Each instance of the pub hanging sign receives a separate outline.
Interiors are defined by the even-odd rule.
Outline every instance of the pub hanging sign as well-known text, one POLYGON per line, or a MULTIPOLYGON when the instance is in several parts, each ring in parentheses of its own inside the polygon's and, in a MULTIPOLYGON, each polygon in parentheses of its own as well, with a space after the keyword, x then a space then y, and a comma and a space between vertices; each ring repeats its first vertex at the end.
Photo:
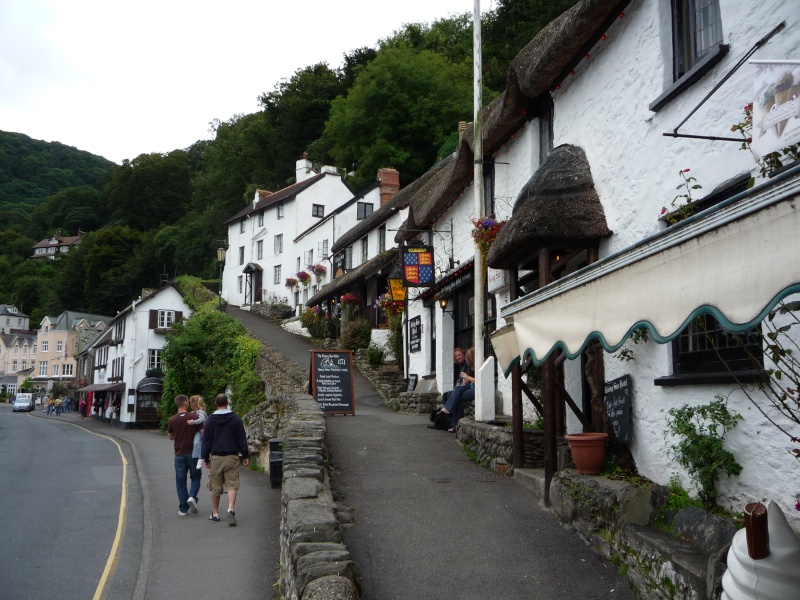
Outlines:
POLYGON ((409 246, 402 249, 403 283, 405 287, 429 287, 433 286, 435 282, 433 260, 433 248, 429 246, 409 246))

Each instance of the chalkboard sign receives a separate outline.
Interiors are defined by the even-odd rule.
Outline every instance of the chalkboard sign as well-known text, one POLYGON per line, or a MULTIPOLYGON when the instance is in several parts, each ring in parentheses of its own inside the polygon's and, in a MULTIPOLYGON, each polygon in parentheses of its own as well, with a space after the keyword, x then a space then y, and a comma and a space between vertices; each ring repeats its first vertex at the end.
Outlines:
POLYGON ((417 316, 409 320, 409 328, 410 332, 409 339, 409 351, 413 353, 421 351, 421 332, 422 328, 421 321, 421 317, 417 316))
POLYGON ((355 409, 352 364, 352 351, 346 351, 336 350, 332 351, 318 350, 311 350, 311 393, 325 414, 346 414, 355 415, 355 409))
POLYGON ((631 393, 632 389, 630 375, 626 375, 606 383, 604 397, 605 405, 608 416, 612 423, 618 443, 623 444, 631 442, 631 393))

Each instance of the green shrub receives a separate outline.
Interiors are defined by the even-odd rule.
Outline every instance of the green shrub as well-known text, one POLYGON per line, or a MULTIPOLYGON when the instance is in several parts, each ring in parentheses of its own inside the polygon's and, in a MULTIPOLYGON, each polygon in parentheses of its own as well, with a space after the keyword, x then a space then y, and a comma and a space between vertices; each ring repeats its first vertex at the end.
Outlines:
POLYGON ((678 438, 677 442, 669 447, 668 453, 682 466, 686 469, 699 488, 699 497, 705 507, 711 509, 715 507, 717 495, 716 484, 722 477, 739 474, 742 469, 731 452, 724 448, 724 436, 731 429, 736 426, 741 416, 728 410, 725 396, 718 396, 707 405, 693 406, 685 405, 679 408, 669 409, 665 430, 678 438))
POLYGON ((384 361, 385 357, 385 352, 383 348, 374 343, 370 344, 367 350, 367 356, 369 365, 373 367, 378 367, 382 365, 384 361))
POLYGON ((361 348, 367 348, 371 340, 371 326, 368 320, 361 318, 357 318, 347 323, 342 332, 340 344, 343 349, 348 349, 353 350, 361 348))

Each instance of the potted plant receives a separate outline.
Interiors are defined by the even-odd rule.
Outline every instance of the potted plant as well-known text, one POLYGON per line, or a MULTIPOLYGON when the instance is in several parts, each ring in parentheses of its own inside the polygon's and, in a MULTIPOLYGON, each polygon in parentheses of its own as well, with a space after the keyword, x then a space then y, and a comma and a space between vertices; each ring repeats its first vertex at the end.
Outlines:
POLYGON ((606 446, 608 441, 608 433, 587 432, 587 433, 568 434, 565 436, 570 446, 573 462, 575 463, 578 473, 595 475, 601 472, 605 457, 606 446))

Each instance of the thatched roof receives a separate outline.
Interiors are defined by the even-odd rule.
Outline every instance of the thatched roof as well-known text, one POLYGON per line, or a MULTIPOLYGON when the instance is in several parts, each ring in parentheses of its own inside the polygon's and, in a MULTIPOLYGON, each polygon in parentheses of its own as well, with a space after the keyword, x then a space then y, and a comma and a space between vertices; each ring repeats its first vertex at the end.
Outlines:
POLYGON ((595 189, 588 162, 582 148, 570 145, 563 145, 554 149, 524 187, 517 198, 511 218, 498 235, 487 256, 487 265, 497 269, 509 269, 529 262, 533 252, 542 247, 557 248, 579 248, 593 245, 597 240, 610 236, 602 205, 595 189))
POLYGON ((356 268, 349 271, 342 276, 333 280, 324 287, 308 300, 307 306, 312 307, 332 297, 346 292, 354 286, 379 273, 394 263, 398 261, 398 248, 392 248, 381 253, 356 268))
MULTIPOLYGON (((547 25, 523 48, 512 62, 506 90, 483 110, 483 139, 484 154, 489 155, 498 149, 530 118, 529 113, 535 102, 557 84, 582 59, 584 54, 610 25, 629 0, 582 0, 547 25)), ((398 242, 416 237, 416 233, 407 230, 427 228, 450 205, 458 194, 472 181, 473 173, 474 127, 469 124, 452 162, 437 173, 414 193, 410 205, 412 217, 402 227, 396 238, 398 242)))

